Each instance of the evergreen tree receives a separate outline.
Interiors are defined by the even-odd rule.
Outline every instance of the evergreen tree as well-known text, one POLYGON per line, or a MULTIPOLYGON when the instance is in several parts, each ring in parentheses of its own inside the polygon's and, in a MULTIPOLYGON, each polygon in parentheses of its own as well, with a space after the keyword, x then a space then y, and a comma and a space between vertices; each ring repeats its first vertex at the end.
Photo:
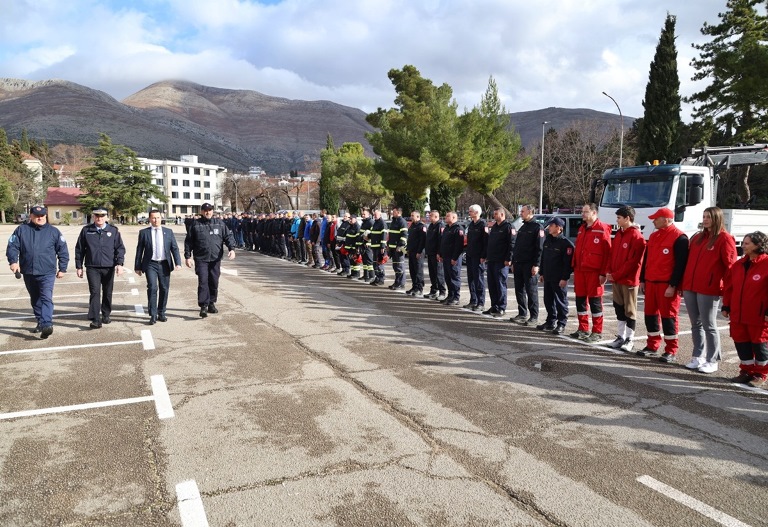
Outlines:
POLYGON ((660 36, 655 55, 650 67, 649 77, 643 102, 644 114, 639 130, 639 144, 638 159, 640 163, 657 159, 674 160, 682 156, 679 140, 682 128, 680 87, 677 63, 677 51, 675 41, 675 32, 676 18, 668 13, 660 36))
POLYGON ((325 209, 333 214, 339 212, 340 198, 336 183, 335 172, 337 167, 336 160, 336 152, 331 134, 328 132, 326 148, 321 153, 321 177, 319 182, 320 204, 320 209, 325 209))
POLYGON ((88 214, 96 207, 106 207, 112 217, 123 215, 131 217, 148 209, 149 200, 165 202, 167 199, 160 189, 153 184, 151 172, 143 168, 135 152, 121 145, 114 145, 109 137, 102 132, 93 165, 79 172, 81 188, 84 194, 80 196, 83 213, 88 214))
POLYGON ((23 128, 21 133, 20 146, 21 150, 27 154, 31 154, 31 148, 27 130, 23 128))

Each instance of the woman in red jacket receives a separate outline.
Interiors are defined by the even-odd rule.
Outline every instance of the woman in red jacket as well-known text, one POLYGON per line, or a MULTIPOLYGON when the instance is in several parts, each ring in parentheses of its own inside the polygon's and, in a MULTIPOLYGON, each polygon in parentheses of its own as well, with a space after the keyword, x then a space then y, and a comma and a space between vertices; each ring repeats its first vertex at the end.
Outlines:
POLYGON ((715 207, 709 207, 703 211, 702 230, 690 239, 689 254, 681 286, 686 307, 691 322, 693 346, 692 359, 685 367, 704 373, 713 373, 717 371, 721 355, 720 337, 716 322, 719 302, 722 295, 723 277, 737 259, 735 240, 731 234, 725 231, 722 209, 715 207))
POLYGON ((745 236, 742 245, 744 256, 735 263, 726 275, 723 299, 723 315, 730 320, 730 334, 734 342, 740 361, 740 374, 731 381, 745 383, 756 388, 764 386, 768 377, 768 253, 768 235, 758 231, 745 236))

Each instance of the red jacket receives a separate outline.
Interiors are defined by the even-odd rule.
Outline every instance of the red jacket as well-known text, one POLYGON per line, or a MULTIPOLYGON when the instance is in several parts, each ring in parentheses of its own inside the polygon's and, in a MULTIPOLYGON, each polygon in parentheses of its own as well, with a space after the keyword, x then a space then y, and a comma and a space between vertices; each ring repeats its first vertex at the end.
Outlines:
POLYGON ((751 325, 766 325, 765 318, 768 314, 768 254, 762 254, 750 262, 748 270, 744 265, 750 259, 745 256, 734 263, 726 275, 723 293, 723 310, 730 311, 730 319, 732 323, 751 325))
POLYGON ((610 225, 605 224, 596 219, 590 228, 585 222, 579 228, 576 241, 573 262, 573 270, 576 272, 597 272, 601 275, 607 274, 611 247, 611 229, 610 225))
POLYGON ((723 279, 727 271, 737 259, 737 254, 735 241, 732 235, 724 231, 718 236, 713 246, 709 249, 710 231, 704 231, 693 236, 690 241, 688 259, 680 289, 687 291, 692 291, 699 294, 715 296, 721 296, 723 289, 723 279))
POLYGON ((612 277, 614 283, 630 286, 637 286, 639 283, 640 272, 646 244, 645 240, 638 225, 633 225, 624 230, 619 229, 616 234, 611 244, 611 249, 608 270, 612 277))

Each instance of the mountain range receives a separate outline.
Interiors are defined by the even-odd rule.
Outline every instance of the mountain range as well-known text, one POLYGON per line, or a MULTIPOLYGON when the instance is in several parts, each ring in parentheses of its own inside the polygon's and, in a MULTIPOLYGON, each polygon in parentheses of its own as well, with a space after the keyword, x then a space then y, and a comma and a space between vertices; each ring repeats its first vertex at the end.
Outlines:
MULTIPOLYGON (((185 81, 168 80, 155 83, 120 101, 101 91, 64 80, 30 81, 0 77, 0 125, 10 137, 19 137, 24 128, 30 137, 46 141, 51 147, 59 143, 97 145, 100 132, 107 133, 114 143, 128 146, 141 157, 157 159, 178 159, 181 154, 196 154, 202 162, 239 170, 259 165, 270 174, 309 169, 316 165, 329 133, 337 147, 346 142, 360 142, 372 154, 364 134, 373 130, 365 120, 366 113, 361 110, 328 101, 291 100, 248 90, 234 90, 205 86, 185 81)), ((540 142, 543 121, 548 121, 547 127, 563 128, 575 122, 596 121, 601 125, 619 127, 620 116, 587 109, 548 108, 510 114, 511 122, 526 147, 540 142)), ((625 126, 631 126, 632 118, 625 117, 625 126)))

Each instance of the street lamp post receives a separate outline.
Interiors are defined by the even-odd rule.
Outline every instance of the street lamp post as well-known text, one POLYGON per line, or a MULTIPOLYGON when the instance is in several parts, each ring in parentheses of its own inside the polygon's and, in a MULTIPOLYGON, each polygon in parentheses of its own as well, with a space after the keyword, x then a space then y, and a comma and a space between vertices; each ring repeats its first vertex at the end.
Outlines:
POLYGON ((622 169, 623 155, 623 138, 624 132, 623 119, 623 115, 621 110, 616 100, 605 92, 603 90, 602 94, 611 99, 614 103, 619 111, 621 123, 620 148, 620 157, 619 168, 622 169))
POLYGON ((540 191, 539 208, 538 212, 541 214, 543 211, 543 196, 544 174, 544 151, 545 129, 545 125, 550 123, 547 121, 542 121, 542 131, 541 154, 541 163, 540 186, 540 191))

